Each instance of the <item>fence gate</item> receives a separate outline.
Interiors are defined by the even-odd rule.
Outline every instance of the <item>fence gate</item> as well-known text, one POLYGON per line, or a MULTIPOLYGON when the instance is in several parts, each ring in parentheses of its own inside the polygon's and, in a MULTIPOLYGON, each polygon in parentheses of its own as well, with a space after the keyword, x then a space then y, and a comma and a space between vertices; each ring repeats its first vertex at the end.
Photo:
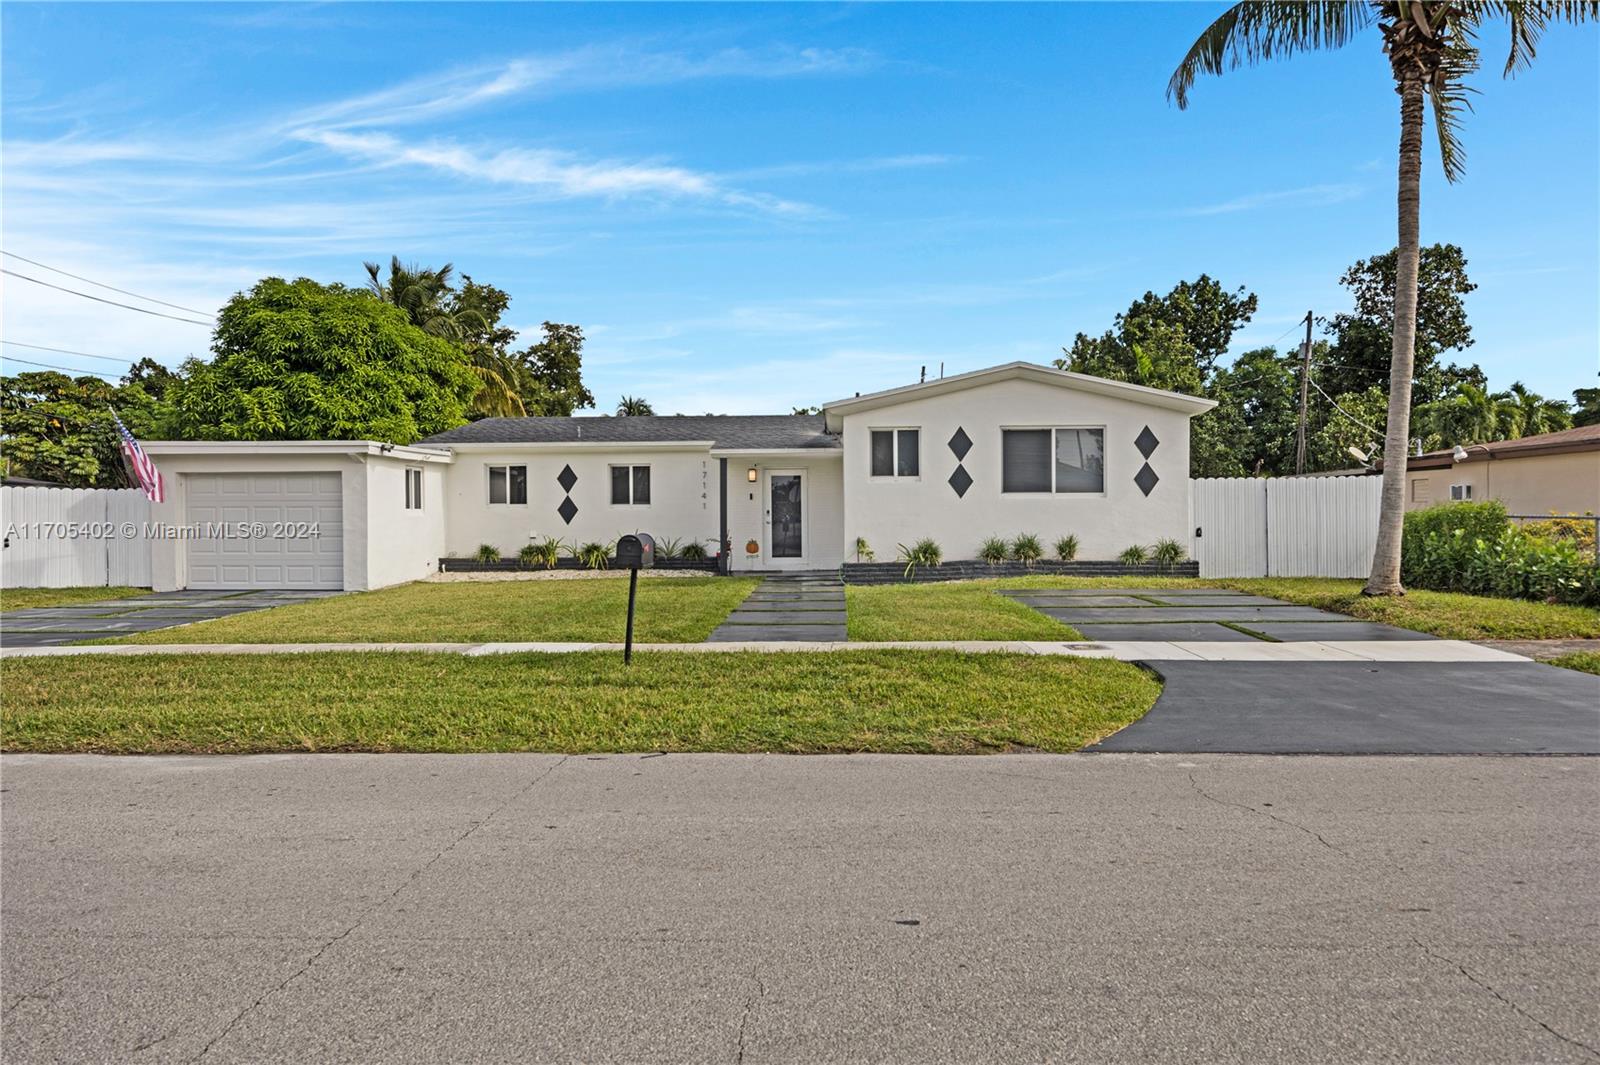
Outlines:
POLYGON ((149 586, 151 582, 150 548, 143 529, 151 514, 148 501, 138 489, 75 489, 26 486, 0 487, 0 532, 4 532, 4 546, 0 550, 0 583, 5 587, 149 586))
POLYGON ((1382 479, 1368 476, 1198 479, 1191 482, 1194 530, 1193 551, 1203 577, 1309 576, 1360 577, 1368 575, 1375 546, 1382 479))

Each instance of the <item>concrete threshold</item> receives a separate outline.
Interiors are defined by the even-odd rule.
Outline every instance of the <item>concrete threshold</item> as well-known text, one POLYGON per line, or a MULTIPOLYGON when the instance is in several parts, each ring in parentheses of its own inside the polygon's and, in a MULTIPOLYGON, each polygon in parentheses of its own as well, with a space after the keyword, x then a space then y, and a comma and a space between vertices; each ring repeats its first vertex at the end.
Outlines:
MULTIPOLYGON (((826 653, 869 650, 919 650, 1071 656, 1136 661, 1291 662, 1528 662, 1522 655, 1462 641, 1432 640, 1424 641, 1354 641, 1275 643, 1120 641, 1090 642, 995 641, 729 641, 677 644, 635 644, 637 652, 714 653, 741 652, 774 653, 826 653)), ((278 644, 169 644, 52 646, 0 648, 0 658, 107 656, 348 653, 353 652, 434 653, 469 656, 526 653, 622 652, 623 644, 602 642, 348 643, 278 644)))

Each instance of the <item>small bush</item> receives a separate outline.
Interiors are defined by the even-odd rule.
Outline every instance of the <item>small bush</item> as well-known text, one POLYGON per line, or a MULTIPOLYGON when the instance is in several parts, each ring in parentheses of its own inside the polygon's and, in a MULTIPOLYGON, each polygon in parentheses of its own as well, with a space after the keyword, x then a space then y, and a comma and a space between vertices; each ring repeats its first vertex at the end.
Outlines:
POLYGON ((1009 553, 1008 543, 1002 538, 992 536, 983 540, 978 551, 978 557, 989 564, 994 565, 1004 562, 1007 558, 1009 553))
POLYGON ((1164 538, 1157 541, 1150 553, 1151 560, 1161 567, 1169 569, 1184 561, 1187 557, 1186 549, 1176 539, 1164 538))
POLYGON ((857 537, 854 546, 854 553, 858 562, 871 562, 875 560, 875 554, 868 542, 864 537, 857 537))
POLYGON ((1147 563, 1150 557, 1149 549, 1144 546, 1135 544, 1123 550, 1118 556, 1118 560, 1125 565, 1141 565, 1147 563))
POLYGON ((1079 538, 1074 534, 1069 534, 1057 540, 1054 546, 1055 552, 1060 561, 1073 561, 1076 557, 1080 547, 1079 538))
POLYGON ((482 563, 492 563, 500 561, 501 557, 501 553, 499 549, 493 545, 485 543, 479 545, 475 553, 476 560, 482 563))
POLYGON ((547 538, 531 542, 520 549, 519 558, 525 565, 547 569, 555 569, 562 551, 562 544, 559 539, 547 538))
POLYGON ((900 560, 906 562, 904 574, 907 578, 911 577, 919 566, 936 567, 942 563, 942 549, 932 538, 923 538, 910 547, 903 544, 897 544, 900 560))
POLYGON ((683 546, 682 538, 668 537, 655 540, 655 555, 660 559, 675 559, 682 556, 683 546))
POLYGON ((599 570, 608 568, 611 551, 611 545, 600 542, 591 542, 580 545, 575 549, 574 554, 581 564, 592 570, 599 570))
POLYGON ((1043 556, 1043 546, 1038 536, 1030 533, 1024 533, 1018 535, 1011 543, 1009 553, 1011 559, 1021 562, 1030 567, 1043 556))
POLYGON ((704 561, 708 556, 706 545, 701 541, 696 540, 687 542, 682 546, 681 557, 687 560, 698 561, 704 561))

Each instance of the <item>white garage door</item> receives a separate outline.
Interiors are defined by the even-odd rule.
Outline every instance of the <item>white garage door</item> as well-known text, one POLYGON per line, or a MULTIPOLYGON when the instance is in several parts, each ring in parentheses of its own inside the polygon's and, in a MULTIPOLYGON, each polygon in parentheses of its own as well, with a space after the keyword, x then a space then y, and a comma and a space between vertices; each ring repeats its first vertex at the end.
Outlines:
POLYGON ((189 587, 203 589, 285 588, 312 589, 340 589, 344 586, 342 560, 342 490, 340 473, 297 473, 287 474, 187 475, 186 522, 192 526, 227 527, 226 537, 204 536, 187 541, 187 578, 189 587))

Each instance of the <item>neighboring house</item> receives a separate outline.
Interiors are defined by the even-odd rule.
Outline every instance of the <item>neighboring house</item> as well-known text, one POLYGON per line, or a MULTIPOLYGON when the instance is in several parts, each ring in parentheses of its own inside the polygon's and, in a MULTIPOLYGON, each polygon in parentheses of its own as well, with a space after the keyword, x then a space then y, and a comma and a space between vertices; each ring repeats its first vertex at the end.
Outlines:
POLYGON ((1406 508, 1415 509, 1443 502, 1499 499, 1512 514, 1600 513, 1600 424, 1455 449, 1431 452, 1408 458, 1406 508))
POLYGON ((730 547, 726 568, 734 572, 832 569, 852 559, 858 537, 886 560, 902 545, 931 536, 949 559, 972 558, 986 536, 1035 532, 1048 543, 1069 532, 1078 535, 1084 559, 1111 559, 1129 545, 1169 537, 1187 544, 1190 534, 1189 419, 1215 406, 1210 400, 1018 362, 826 404, 821 415, 665 417, 493 418, 470 423, 403 448, 371 442, 150 442, 147 447, 167 478, 168 498, 153 514, 178 532, 152 544, 155 588, 276 586, 368 589, 427 576, 442 555, 468 557, 486 542, 510 557, 533 538, 610 542, 629 532, 730 547), (255 523, 287 536, 197 538, 194 527, 208 522, 255 523), (292 535, 314 521, 318 536, 292 535))

